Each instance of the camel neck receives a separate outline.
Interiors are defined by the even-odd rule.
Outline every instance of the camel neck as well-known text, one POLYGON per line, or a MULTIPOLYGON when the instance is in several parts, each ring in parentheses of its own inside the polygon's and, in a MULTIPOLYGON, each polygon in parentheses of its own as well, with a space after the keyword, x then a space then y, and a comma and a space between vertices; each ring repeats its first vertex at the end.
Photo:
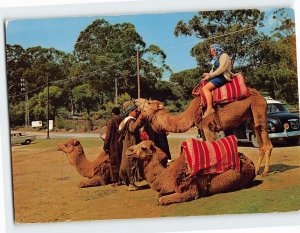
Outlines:
POLYGON ((94 172, 92 168, 92 163, 94 162, 89 161, 85 156, 83 149, 82 151, 82 155, 77 158, 74 162, 74 166, 79 174, 85 177, 90 178, 92 177, 94 172))
MULTIPOLYGON (((156 155, 152 157, 151 161, 145 161, 144 167, 144 171, 145 177, 147 181, 153 189, 162 194, 165 193, 170 193, 174 192, 175 188, 174 187, 174 183, 172 180, 173 176, 172 175, 172 169, 163 166, 157 155, 156 155)), ((164 153, 161 151, 157 152, 160 153, 164 153)))
POLYGON ((199 97, 195 97, 190 103, 187 109, 183 112, 179 114, 175 115, 170 114, 166 109, 158 111, 153 117, 152 116, 151 122, 153 129, 158 132, 173 132, 178 133, 185 132, 195 125, 195 117, 200 116, 201 114, 200 102, 201 98, 199 97))

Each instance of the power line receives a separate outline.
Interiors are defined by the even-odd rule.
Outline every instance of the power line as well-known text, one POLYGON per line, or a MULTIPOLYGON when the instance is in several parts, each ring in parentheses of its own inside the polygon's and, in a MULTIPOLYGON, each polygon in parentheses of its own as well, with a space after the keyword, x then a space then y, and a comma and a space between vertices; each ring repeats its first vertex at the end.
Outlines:
MULTIPOLYGON (((98 72, 122 63, 133 58, 135 58, 135 56, 128 58, 124 60, 107 66, 103 67, 100 69, 93 71, 89 72, 91 73, 87 73, 80 75, 73 77, 77 79, 77 80, 82 78, 86 78, 86 76, 88 76, 98 72)), ((21 94, 15 95, 11 95, 8 97, 17 97, 25 95, 36 91, 43 88, 44 87, 48 85, 46 84, 44 84, 30 91, 25 92, 21 94)), ((70 77, 68 78, 52 81, 50 81, 49 83, 53 84, 61 82, 68 80, 70 80, 70 77)))
POLYGON ((254 27, 251 27, 235 31, 220 35, 216 36, 214 36, 204 39, 204 41, 210 40, 223 37, 226 36, 238 33, 244 31, 245 31, 256 28, 256 26, 252 26, 254 27))

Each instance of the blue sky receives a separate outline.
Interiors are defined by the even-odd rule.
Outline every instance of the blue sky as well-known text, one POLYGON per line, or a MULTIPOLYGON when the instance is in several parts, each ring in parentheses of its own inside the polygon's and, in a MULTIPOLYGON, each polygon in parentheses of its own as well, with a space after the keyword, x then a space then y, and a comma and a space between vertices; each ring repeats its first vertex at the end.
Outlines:
MULTIPOLYGON (((19 20, 9 21, 6 31, 6 42, 11 45, 18 44, 25 48, 36 46, 41 46, 47 48, 53 47, 66 52, 72 52, 76 41, 81 31, 82 31, 97 18, 103 18, 112 24, 115 23, 129 22, 135 25, 137 31, 143 38, 147 45, 154 44, 158 45, 167 55, 167 63, 174 72, 196 67, 196 60, 190 56, 190 49, 200 40, 195 37, 174 36, 174 30, 176 25, 179 20, 183 20, 186 22, 194 16, 197 12, 189 13, 157 14, 120 16, 100 17, 80 17, 68 18, 46 19, 19 20)), ((275 25, 270 16, 274 9, 266 9, 266 15, 270 17, 266 18, 264 32, 270 32, 275 25)), ((293 17, 292 9, 288 12, 293 17)))

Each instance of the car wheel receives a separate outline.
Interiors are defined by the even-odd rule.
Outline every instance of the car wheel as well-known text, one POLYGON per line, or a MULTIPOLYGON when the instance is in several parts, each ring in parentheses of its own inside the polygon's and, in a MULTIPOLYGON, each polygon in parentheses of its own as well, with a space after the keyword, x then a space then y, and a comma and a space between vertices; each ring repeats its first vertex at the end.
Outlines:
POLYGON ((259 146, 259 144, 258 144, 256 136, 253 134, 251 135, 251 139, 252 145, 256 148, 260 147, 259 146))
POLYGON ((31 143, 31 140, 29 139, 27 139, 24 144, 27 145, 31 143))
POLYGON ((297 138, 289 138, 285 139, 286 143, 291 146, 296 146, 299 142, 299 137, 295 137, 297 138))

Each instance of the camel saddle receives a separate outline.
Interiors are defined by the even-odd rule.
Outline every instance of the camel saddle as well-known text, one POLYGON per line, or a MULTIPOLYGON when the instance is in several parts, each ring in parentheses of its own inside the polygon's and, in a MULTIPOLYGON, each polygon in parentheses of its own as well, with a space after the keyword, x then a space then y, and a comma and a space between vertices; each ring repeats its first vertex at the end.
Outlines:
POLYGON ((186 162, 188 166, 188 172, 190 176, 198 173, 202 175, 213 174, 217 174, 222 173, 230 169, 234 169, 240 172, 240 161, 239 154, 237 148, 237 138, 233 135, 228 136, 212 142, 202 141, 198 139, 188 139, 181 144, 181 149, 183 149, 185 153, 186 162))
MULTIPOLYGON (((246 84, 245 80, 242 74, 238 73, 233 76, 233 77, 231 82, 229 82, 222 86, 213 90, 212 92, 213 100, 213 105, 223 104, 232 102, 238 100, 243 99, 247 97, 251 94, 249 89, 246 84)), ((208 82, 206 81, 202 81, 196 85, 192 92, 193 96, 197 96, 201 95, 202 99, 202 106, 206 108, 206 99, 202 91, 202 87, 208 82)))

